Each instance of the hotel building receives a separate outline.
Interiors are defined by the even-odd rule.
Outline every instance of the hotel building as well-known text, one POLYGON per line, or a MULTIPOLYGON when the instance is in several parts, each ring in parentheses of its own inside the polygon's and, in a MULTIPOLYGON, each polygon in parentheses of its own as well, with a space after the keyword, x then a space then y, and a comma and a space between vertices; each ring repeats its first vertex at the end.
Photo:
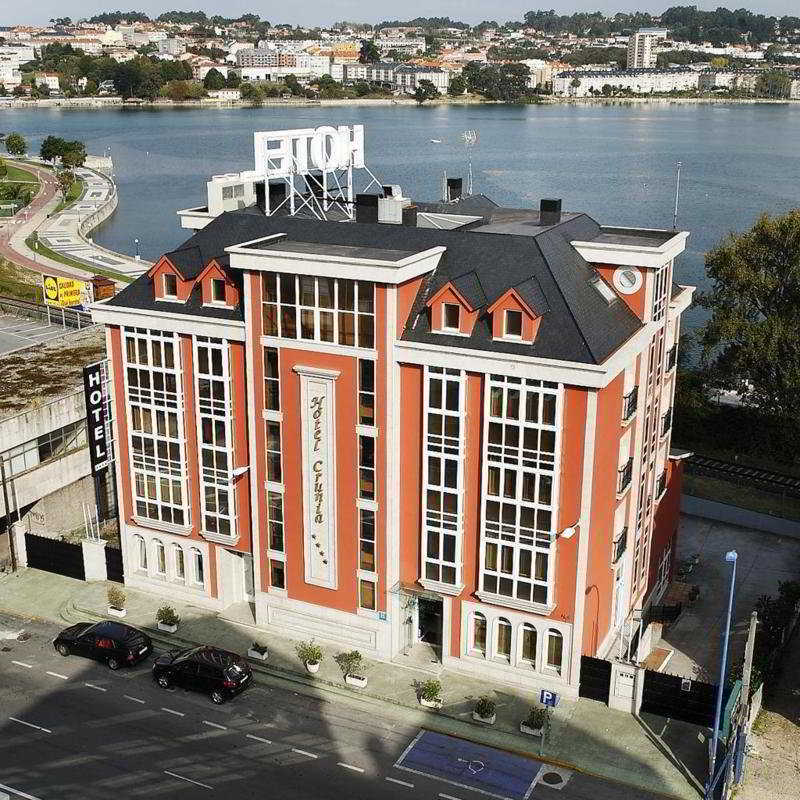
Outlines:
POLYGON ((440 203, 411 203, 396 186, 327 203, 319 170, 306 193, 294 189, 297 170, 321 159, 344 137, 339 168, 363 167, 363 132, 357 127, 255 135, 291 139, 292 178, 260 167, 257 140, 256 171, 216 177, 208 183, 208 205, 178 213, 193 235, 115 297, 93 306, 94 319, 105 324, 114 391, 118 485, 126 584, 215 610, 250 602, 258 627, 294 639, 314 637, 330 649, 357 649, 372 658, 408 664, 435 656, 445 667, 503 682, 577 695, 581 655, 607 655, 636 610, 658 598, 668 583, 678 523, 680 463, 670 458, 670 432, 680 320, 693 291, 673 282, 673 262, 685 247, 686 232, 607 227, 583 213, 562 212, 560 201, 543 200, 537 209, 502 208, 480 194, 440 203))

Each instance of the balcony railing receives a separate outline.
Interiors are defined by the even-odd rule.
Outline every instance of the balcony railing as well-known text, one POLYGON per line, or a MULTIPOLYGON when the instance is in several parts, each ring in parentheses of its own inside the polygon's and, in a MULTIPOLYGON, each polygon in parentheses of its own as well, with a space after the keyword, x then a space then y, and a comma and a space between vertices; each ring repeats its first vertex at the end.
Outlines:
POLYGON ((666 489, 667 483, 667 473, 665 469, 659 477, 657 481, 656 490, 656 498, 660 498, 664 493, 666 489))
POLYGON ((624 553, 626 549, 628 529, 626 526, 621 532, 618 538, 613 543, 613 553, 612 564, 616 564, 624 553))
POLYGON ((632 479, 633 459, 632 456, 623 467, 618 470, 618 479, 617 492, 620 494, 625 491, 630 484, 632 479))
POLYGON ((677 361, 677 345, 673 345, 670 349, 667 354, 666 368, 666 372, 670 372, 675 366, 677 361))
POLYGON ((661 435, 664 436, 668 433, 671 428, 672 420, 672 410, 670 407, 662 417, 662 426, 661 435))
POLYGON ((638 386, 635 386, 631 391, 631 392, 623 397, 622 421, 626 422, 631 419, 637 410, 638 402, 638 386))

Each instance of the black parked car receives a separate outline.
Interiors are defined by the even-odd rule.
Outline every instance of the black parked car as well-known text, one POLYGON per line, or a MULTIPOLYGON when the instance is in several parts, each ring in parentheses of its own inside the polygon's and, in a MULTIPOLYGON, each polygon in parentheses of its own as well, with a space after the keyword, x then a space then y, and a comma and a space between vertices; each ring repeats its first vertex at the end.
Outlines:
POLYGON ((208 694, 214 703, 220 704, 244 690, 252 678, 252 671, 245 659, 234 653, 209 646, 203 646, 187 649, 176 649, 159 656, 153 664, 153 678, 163 688, 175 686, 208 694))
POLYGON ((88 657, 106 663, 110 669, 115 670, 123 666, 132 666, 147 658, 152 651, 152 641, 148 636, 132 626, 113 621, 102 621, 97 623, 80 623, 63 630, 53 641, 53 645, 62 656, 77 655, 88 657))

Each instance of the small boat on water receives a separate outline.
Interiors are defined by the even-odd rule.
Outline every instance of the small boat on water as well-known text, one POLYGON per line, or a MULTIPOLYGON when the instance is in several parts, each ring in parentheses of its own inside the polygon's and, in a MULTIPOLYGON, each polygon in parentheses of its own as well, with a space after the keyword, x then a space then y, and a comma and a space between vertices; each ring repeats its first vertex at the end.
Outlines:
POLYGON ((442 140, 438 139, 430 139, 430 142, 436 144, 438 144, 442 142, 442 140))

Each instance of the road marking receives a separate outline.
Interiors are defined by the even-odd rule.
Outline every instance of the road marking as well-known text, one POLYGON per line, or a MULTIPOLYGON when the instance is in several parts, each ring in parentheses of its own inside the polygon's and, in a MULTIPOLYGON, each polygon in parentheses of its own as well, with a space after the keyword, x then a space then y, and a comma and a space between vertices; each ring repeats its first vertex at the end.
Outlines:
POLYGON ((33 728, 47 733, 51 733, 53 732, 49 729, 30 723, 14 717, 9 716, 9 720, 22 724, 28 727, 33 728))
POLYGON ((318 758, 319 756, 313 753, 299 749, 295 748, 292 748, 292 752, 303 755, 313 758, 318 758))
POLYGON ((384 779, 391 782, 397 784, 410 788, 414 788, 414 784, 409 782, 408 782, 388 776, 384 779))
POLYGON ((102 692, 106 692, 107 688, 102 687, 89 683, 85 683, 85 686, 102 692))
POLYGON ((341 762, 337 762, 337 765, 344 768, 361 773, 364 773, 365 769, 355 766, 351 765, 341 762))
POLYGON ((26 668, 31 669, 33 665, 18 661, 13 661, 10 663, 26 668))
MULTIPOLYGON (((146 701, 142 699, 135 697, 131 696, 124 694, 126 695, 123 695, 124 698, 141 704, 145 704, 146 701)), ((179 713, 177 712, 171 712, 174 713, 179 713)), ((164 709, 162 710, 166 710, 168 709, 164 709)))
POLYGON ((453 796, 442 793, 439 793, 438 796, 444 800, 460 800, 460 798, 457 798, 453 796))
POLYGON ((174 715, 182 717, 186 714, 183 712, 176 711, 162 706, 161 710, 174 715))
POLYGON ((268 744, 272 744, 272 741, 265 738, 260 737, 256 735, 251 734, 247 733, 246 737, 260 742, 268 744))
POLYGON ((203 783, 184 777, 172 772, 164 770, 164 773, 173 777, 199 786, 208 789, 212 789, 213 787, 203 783))
POLYGON ((219 724, 209 721, 203 720, 203 724, 205 724, 211 727, 212 727, 223 730, 228 730, 227 726, 219 724))
POLYGON ((49 671, 47 671, 46 674, 55 677, 65 680, 68 680, 68 676, 62 674, 49 671))
POLYGON ((24 798, 27 800, 40 800, 40 798, 34 796, 26 793, 18 789, 15 789, 4 784, 0 783, 0 789, 5 791, 12 792, 17 796, 24 798))

